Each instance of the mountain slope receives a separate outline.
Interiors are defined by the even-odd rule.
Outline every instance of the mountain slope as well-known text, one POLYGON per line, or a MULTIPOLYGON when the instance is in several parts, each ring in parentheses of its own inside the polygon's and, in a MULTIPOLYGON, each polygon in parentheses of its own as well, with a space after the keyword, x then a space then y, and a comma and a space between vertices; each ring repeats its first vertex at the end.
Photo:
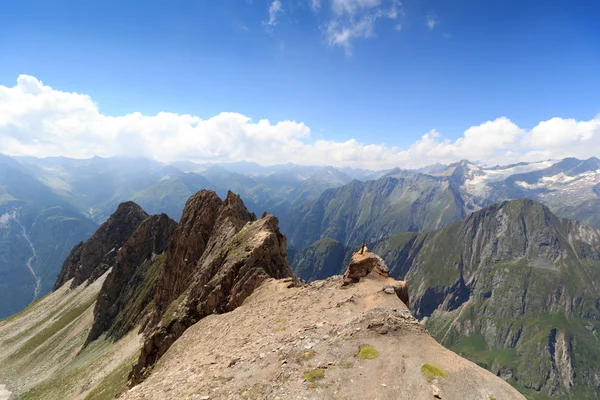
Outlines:
POLYGON ((163 255, 167 249, 169 240, 178 225, 165 214, 151 216, 140 223, 134 232, 120 249, 113 267, 102 287, 94 312, 94 323, 88 336, 86 344, 98 339, 102 333, 107 332, 107 337, 117 341, 138 325, 147 313, 147 307, 151 305, 158 280, 158 276, 163 266, 165 257, 163 255))
POLYGON ((492 205, 470 215, 463 221, 430 233, 396 235, 378 243, 373 249, 385 258, 395 276, 405 276, 410 285, 411 308, 418 317, 426 319, 428 328, 441 343, 478 362, 534 398, 562 398, 595 399, 600 383, 600 335, 600 232, 575 222, 557 218, 544 206, 529 200, 518 200, 492 205))
POLYGON ((341 268, 346 257, 346 249, 340 241, 329 238, 319 240, 298 252, 294 258, 293 269, 295 274, 299 277, 309 282, 316 280, 324 279, 334 275, 337 275, 343 272, 341 268))
POLYGON ((92 322, 95 300, 106 276, 106 274, 89 285, 81 285, 73 289, 66 285, 46 296, 26 309, 6 320, 0 321, 0 380, 19 399, 31 400, 38 399, 51 400, 76 399, 105 400, 112 399, 121 388, 141 343, 140 338, 133 332, 117 343, 112 343, 103 339, 83 350, 83 345, 92 322), (96 390, 99 385, 102 389, 96 390))
POLYGON ((71 398, 95 400, 111 399, 122 390, 142 343, 137 332, 144 318, 148 316, 148 306, 152 301, 168 241, 177 224, 165 215, 148 216, 136 203, 128 202, 121 205, 87 242, 78 244, 63 267, 55 291, 21 312, 0 322, 0 380, 22 399, 56 399, 71 398))
POLYGON ((342 187, 325 191, 319 198, 292 209, 284 224, 283 228, 290 238, 290 243, 293 247, 301 249, 320 239, 329 237, 338 240, 345 245, 378 240, 398 232, 432 230, 462 219, 466 212, 461 196, 447 179, 419 174, 410 174, 406 177, 386 176, 376 181, 362 182, 356 180, 342 187))
POLYGON ((50 290, 62 263, 70 250, 76 243, 90 236, 96 227, 95 223, 78 212, 76 208, 31 176, 24 167, 10 157, 0 155, 0 318, 10 315, 24 308, 33 300, 45 294, 50 290))

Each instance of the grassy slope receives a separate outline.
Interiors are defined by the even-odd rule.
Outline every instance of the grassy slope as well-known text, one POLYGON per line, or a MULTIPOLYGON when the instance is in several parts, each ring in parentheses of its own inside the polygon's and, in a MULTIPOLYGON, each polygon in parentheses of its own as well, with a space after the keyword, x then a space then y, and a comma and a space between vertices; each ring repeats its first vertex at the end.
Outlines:
POLYGON ((7 384, 10 390, 23 399, 108 399, 113 398, 123 388, 126 381, 126 373, 136 359, 141 343, 134 331, 115 343, 102 338, 92 343, 82 351, 82 347, 92 323, 95 300, 105 277, 86 287, 81 286, 74 290, 67 290, 65 284, 61 289, 41 299, 23 311, 7 319, 0 321, 0 381, 7 384))

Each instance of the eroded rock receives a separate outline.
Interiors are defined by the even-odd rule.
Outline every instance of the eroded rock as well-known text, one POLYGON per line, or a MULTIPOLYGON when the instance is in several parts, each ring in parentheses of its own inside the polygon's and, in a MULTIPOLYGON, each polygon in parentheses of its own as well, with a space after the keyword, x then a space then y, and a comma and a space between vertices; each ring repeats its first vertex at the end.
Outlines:
POLYGON ((383 292, 391 295, 396 294, 409 308, 409 299, 408 286, 406 281, 396 281, 390 278, 389 269, 382 258, 376 254, 369 252, 367 246, 363 244, 360 250, 354 253, 343 277, 343 286, 354 284, 359 282, 362 277, 372 276, 390 280, 391 282, 381 288, 383 292))

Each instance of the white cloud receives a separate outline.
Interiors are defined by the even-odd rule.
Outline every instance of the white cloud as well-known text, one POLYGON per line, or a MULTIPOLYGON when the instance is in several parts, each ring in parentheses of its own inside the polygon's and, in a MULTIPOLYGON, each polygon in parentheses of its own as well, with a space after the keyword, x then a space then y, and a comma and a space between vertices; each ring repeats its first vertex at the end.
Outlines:
POLYGON ((277 18, 282 11, 282 6, 281 1, 277 0, 273 0, 270 4, 268 9, 269 17, 268 21, 266 21, 266 25, 267 25, 271 27, 275 26, 278 22, 277 18))
POLYGON ((381 0, 332 0, 332 8, 335 13, 339 15, 346 13, 349 14, 355 14, 358 10, 363 9, 368 9, 376 7, 381 4, 381 0))
MULTIPOLYGON (((344 49, 347 55, 351 55, 353 42, 357 39, 375 37, 375 26, 379 20, 396 20, 405 15, 401 0, 305 0, 308 6, 318 17, 326 44, 332 47, 340 47, 344 49)), ((279 23, 279 17, 283 12, 283 6, 280 0, 273 0, 269 3, 268 12, 268 18, 263 22, 268 32, 272 32, 274 26, 279 23)), ((397 22, 390 28, 398 33, 401 29, 401 24, 397 22)), ((295 5, 293 5, 285 11, 292 16, 295 5)), ((389 25, 386 29, 390 29, 389 25)))
POLYGON ((352 52, 352 41, 357 38, 368 38, 374 36, 373 29, 374 24, 378 16, 374 15, 366 15, 357 20, 352 19, 352 20, 344 22, 337 20, 332 20, 327 24, 325 32, 328 44, 331 46, 339 46, 343 47, 349 56, 352 52))
POLYGON ((316 12, 320 10, 321 6, 321 0, 310 0, 309 4, 311 9, 316 12))
POLYGON ((433 30, 435 27, 439 22, 435 17, 431 16, 427 16, 426 21, 426 25, 429 30, 433 30))
POLYGON ((0 86, 0 152, 11 155, 60 156, 79 158, 120 155, 144 156, 164 161, 181 160, 206 161, 253 161, 265 164, 293 162, 301 164, 323 164, 378 169, 396 167, 418 167, 438 162, 447 163, 463 159, 480 160, 492 165, 571 156, 585 158, 597 155, 600 147, 600 115, 588 121, 554 118, 539 123, 531 129, 520 128, 508 118, 502 117, 466 129, 457 140, 445 139, 437 130, 431 130, 406 149, 380 144, 365 144, 352 139, 342 142, 323 140, 312 140, 310 128, 304 124, 294 121, 271 122, 267 120, 252 121, 249 117, 236 113, 222 113, 205 120, 193 115, 162 112, 155 115, 136 113, 120 116, 103 115, 89 96, 57 90, 45 85, 34 77, 21 75, 13 87, 0 86))
POLYGON ((331 0, 331 19, 323 26, 323 30, 327 44, 332 47, 342 47, 349 56, 352 52, 352 45, 354 41, 359 38, 371 38, 375 36, 374 30, 376 24, 379 19, 386 19, 395 20, 402 12, 402 3, 398 0, 331 0))

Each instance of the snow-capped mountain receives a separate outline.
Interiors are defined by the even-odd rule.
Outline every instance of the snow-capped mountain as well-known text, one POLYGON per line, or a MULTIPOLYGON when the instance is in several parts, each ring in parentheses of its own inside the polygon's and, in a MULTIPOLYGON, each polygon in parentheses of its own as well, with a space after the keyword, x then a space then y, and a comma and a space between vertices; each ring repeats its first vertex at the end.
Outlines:
POLYGON ((477 209, 497 201, 521 198, 534 199, 546 205, 560 216, 579 220, 596 227, 600 226, 600 217, 597 212, 600 208, 600 159, 595 157, 585 160, 571 158, 489 167, 478 165, 466 160, 450 165, 443 170, 432 175, 448 177, 462 192, 468 209, 477 209))

